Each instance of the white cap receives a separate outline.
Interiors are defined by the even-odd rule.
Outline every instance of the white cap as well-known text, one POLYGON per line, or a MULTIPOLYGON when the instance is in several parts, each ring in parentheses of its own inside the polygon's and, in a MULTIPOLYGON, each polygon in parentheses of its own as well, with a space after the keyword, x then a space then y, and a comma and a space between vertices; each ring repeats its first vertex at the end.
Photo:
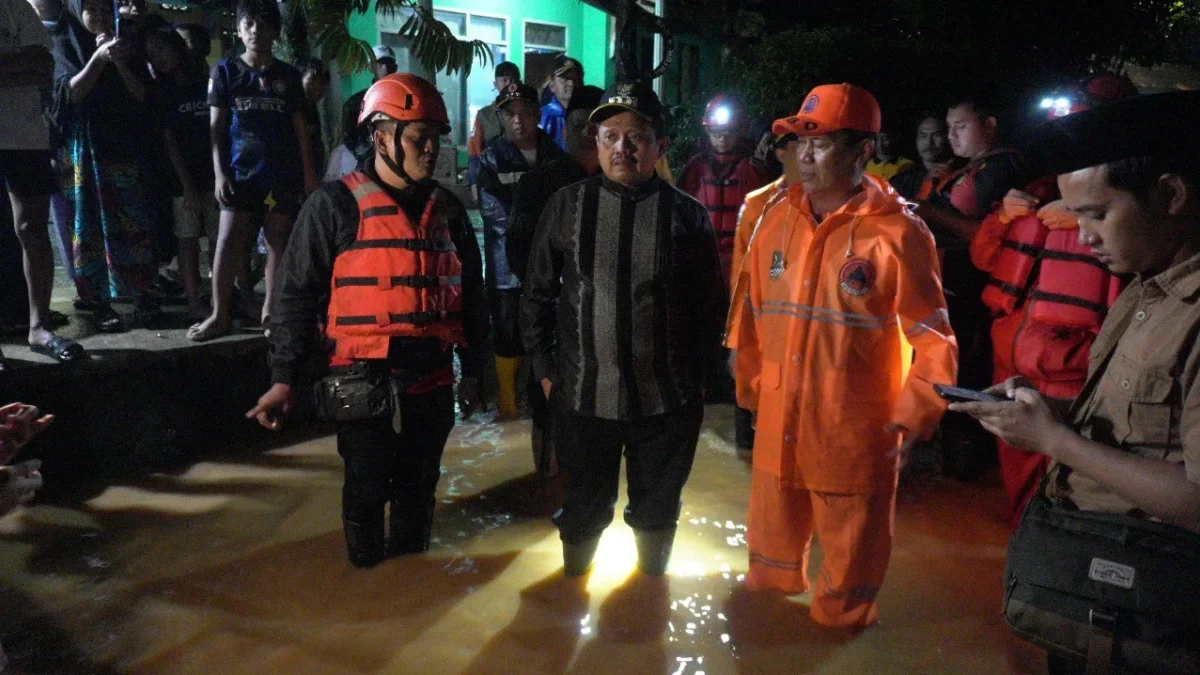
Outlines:
POLYGON ((392 47, 382 44, 378 44, 373 47, 374 55, 377 60, 384 59, 388 59, 395 60, 395 53, 392 47))

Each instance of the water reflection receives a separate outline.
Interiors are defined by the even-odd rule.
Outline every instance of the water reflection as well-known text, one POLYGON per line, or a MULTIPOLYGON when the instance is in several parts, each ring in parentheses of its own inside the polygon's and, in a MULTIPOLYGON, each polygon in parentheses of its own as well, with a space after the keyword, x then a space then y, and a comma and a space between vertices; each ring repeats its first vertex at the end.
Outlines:
POLYGON ((528 423, 486 420, 456 429, 446 454, 431 552, 392 560, 368 572, 346 564, 339 520, 340 465, 329 437, 265 453, 232 453, 165 474, 108 486, 88 502, 35 507, 0 524, 1 600, 36 609, 37 621, 7 622, 24 614, 5 605, 0 641, 14 645, 27 663, 59 663, 58 649, 79 668, 57 667, 27 672, 250 673, 590 674, 683 675, 806 673, 1040 673, 1037 653, 1014 642, 997 614, 1005 527, 989 514, 1004 509, 1001 492, 946 483, 901 505, 896 552, 880 602, 884 625, 855 636, 814 626, 802 600, 745 591, 747 466, 723 446, 729 412, 714 407, 688 485, 673 558, 664 578, 637 573, 633 533, 619 520, 604 534, 593 573, 577 579, 563 577, 560 540, 548 518, 561 501, 561 483, 531 474, 528 423))

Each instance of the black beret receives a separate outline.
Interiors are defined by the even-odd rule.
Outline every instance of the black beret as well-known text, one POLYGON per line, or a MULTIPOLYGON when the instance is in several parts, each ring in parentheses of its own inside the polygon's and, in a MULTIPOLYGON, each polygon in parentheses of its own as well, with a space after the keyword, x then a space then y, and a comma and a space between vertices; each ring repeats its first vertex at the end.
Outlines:
POLYGON ((1200 154, 1200 91, 1177 91, 1133 97, 1048 121, 1039 131, 1030 152, 1033 163, 1046 173, 1061 174, 1135 157, 1194 158, 1200 154))

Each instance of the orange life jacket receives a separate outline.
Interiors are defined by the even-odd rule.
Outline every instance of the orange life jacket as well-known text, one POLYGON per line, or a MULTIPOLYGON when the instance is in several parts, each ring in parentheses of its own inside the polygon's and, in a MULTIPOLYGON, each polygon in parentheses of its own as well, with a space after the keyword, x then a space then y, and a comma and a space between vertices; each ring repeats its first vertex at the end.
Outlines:
POLYGON ((326 334, 335 342, 334 357, 342 359, 381 359, 387 357, 391 337, 436 337, 446 344, 466 345, 462 321, 461 281, 462 267, 436 192, 429 198, 419 223, 415 226, 392 197, 366 174, 355 171, 341 179, 357 199, 360 220, 356 241, 334 260, 326 334))
POLYGON ((1121 280, 1110 273, 1105 265, 1095 258, 1087 247, 1078 242, 1078 229, 1052 230, 1045 239, 1038 276, 1029 295, 1030 320, 1056 326, 1085 328, 1098 332, 1106 315, 1122 288, 1121 280))

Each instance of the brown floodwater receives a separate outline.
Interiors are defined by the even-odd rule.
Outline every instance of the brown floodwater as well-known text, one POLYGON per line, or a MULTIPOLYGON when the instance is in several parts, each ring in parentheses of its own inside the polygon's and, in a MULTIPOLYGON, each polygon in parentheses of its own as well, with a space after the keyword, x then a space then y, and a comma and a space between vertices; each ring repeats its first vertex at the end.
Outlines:
POLYGON ((170 473, 152 474, 91 490, 84 500, 35 505, 0 521, 0 638, 11 661, 6 673, 492 674, 591 673, 686 675, 833 673, 996 674, 1045 672, 1040 652, 1013 638, 999 614, 1001 578, 1008 534, 1001 520, 1004 499, 998 485, 966 485, 947 479, 903 488, 898 507, 896 547, 880 600, 881 624, 857 634, 822 629, 808 620, 805 598, 746 592, 741 584, 746 567, 745 522, 749 468, 733 451, 729 407, 709 406, 668 575, 656 580, 638 574, 632 533, 619 516, 603 537, 594 571, 582 580, 562 577, 560 544, 550 520, 559 487, 532 474, 528 421, 461 425, 454 431, 445 454, 433 548, 425 555, 396 558, 365 572, 346 563, 340 524, 341 463, 330 436, 265 451, 223 451, 170 473))

